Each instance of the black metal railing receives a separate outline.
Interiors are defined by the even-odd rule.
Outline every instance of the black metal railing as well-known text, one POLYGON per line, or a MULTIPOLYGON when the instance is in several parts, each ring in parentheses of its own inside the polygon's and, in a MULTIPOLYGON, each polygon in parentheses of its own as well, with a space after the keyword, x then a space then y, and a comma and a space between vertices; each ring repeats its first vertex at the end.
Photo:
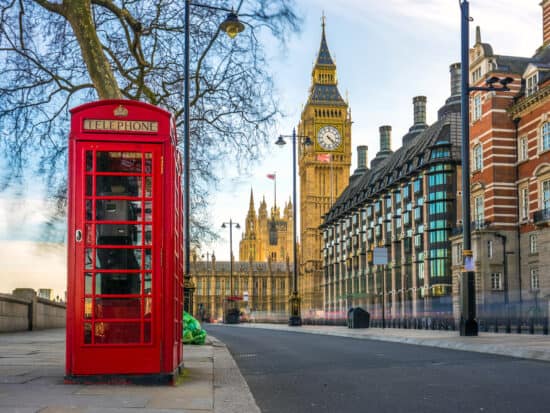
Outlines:
POLYGON ((546 208, 546 209, 539 210, 534 212, 533 219, 535 224, 539 223, 548 222, 550 221, 550 208, 546 208))

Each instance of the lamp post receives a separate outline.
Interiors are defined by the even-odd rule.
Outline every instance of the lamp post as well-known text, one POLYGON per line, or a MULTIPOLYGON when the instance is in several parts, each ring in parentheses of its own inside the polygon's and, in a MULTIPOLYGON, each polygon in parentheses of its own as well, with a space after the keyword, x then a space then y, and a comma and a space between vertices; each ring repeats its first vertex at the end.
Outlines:
POLYGON ((296 171, 297 167, 296 150, 296 140, 300 139, 302 144, 308 146, 312 145, 311 139, 307 136, 296 135, 296 131, 294 127, 292 135, 280 135, 275 144, 282 146, 286 144, 284 138, 292 138, 293 174, 293 286, 290 300, 290 315, 288 323, 289 326, 302 326, 300 303, 301 305, 301 302, 298 291, 298 264, 297 241, 297 207, 296 184, 296 171))
POLYGON ((229 9, 201 4, 193 3, 189 0, 185 0, 184 17, 184 38, 185 42, 184 55, 184 125, 183 148, 184 176, 183 188, 184 204, 184 244, 185 256, 184 279, 184 310, 190 313, 193 307, 193 302, 192 302, 194 287, 190 274, 190 130, 189 126, 190 118, 189 107, 190 97, 189 90, 190 84, 189 80, 190 66, 189 60, 190 46, 190 6, 205 8, 216 10, 225 11, 229 13, 226 18, 219 26, 221 30, 228 34, 229 38, 234 38, 236 35, 244 30, 244 25, 239 21, 237 16, 233 9, 229 9))
POLYGON ((470 221, 471 217, 470 206, 470 167, 469 134, 469 91, 509 91, 507 85, 514 80, 509 77, 502 79, 492 77, 486 80, 487 87, 469 87, 469 80, 469 2, 465 0, 460 0, 461 14, 461 101, 462 141, 461 150, 462 164, 462 176, 463 248, 463 269, 461 283, 461 305, 460 336, 478 336, 478 326, 476 318, 475 275, 473 268, 473 255, 471 247, 471 234, 470 221), (501 87, 495 87, 496 82, 501 83, 501 87))
MULTIPOLYGON (((229 302, 233 302, 234 293, 233 284, 233 260, 232 237, 232 230, 234 225, 236 229, 240 229, 240 225, 238 223, 234 223, 230 217, 229 222, 224 222, 221 227, 225 229, 229 225, 230 245, 230 291, 229 298, 226 300, 229 302)), ((232 313, 231 315, 229 311, 233 308, 227 308, 225 319, 226 323, 238 323, 238 315, 235 320, 232 313)))

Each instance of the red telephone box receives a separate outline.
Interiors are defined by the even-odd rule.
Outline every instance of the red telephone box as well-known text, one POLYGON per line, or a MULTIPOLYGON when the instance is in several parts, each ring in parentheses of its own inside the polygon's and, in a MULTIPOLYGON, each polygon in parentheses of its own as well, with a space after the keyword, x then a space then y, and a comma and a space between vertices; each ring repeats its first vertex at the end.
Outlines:
POLYGON ((71 110, 72 114, 69 150, 68 213, 68 269, 66 375, 68 381, 108 380, 109 375, 129 381, 148 379, 171 382, 182 366, 183 248, 181 173, 181 158, 176 148, 177 141, 175 123, 170 113, 149 104, 126 100, 103 100, 82 105, 71 110))

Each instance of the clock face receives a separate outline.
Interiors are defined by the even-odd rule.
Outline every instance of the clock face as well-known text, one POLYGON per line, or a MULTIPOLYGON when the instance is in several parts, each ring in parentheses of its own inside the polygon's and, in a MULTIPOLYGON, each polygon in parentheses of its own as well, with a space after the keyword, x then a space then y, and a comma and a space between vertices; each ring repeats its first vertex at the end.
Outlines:
POLYGON ((323 149, 328 150, 333 150, 339 147, 341 143, 341 136, 337 128, 333 126, 324 126, 319 130, 317 138, 319 144, 323 149))

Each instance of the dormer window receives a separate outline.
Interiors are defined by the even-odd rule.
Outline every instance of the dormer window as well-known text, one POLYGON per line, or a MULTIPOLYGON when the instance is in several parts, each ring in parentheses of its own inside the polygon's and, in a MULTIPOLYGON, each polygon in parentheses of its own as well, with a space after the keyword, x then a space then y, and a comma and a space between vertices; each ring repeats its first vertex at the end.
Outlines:
POLYGON ((526 96, 530 96, 537 92, 538 88, 538 72, 536 72, 528 77, 527 76, 526 83, 526 96))

